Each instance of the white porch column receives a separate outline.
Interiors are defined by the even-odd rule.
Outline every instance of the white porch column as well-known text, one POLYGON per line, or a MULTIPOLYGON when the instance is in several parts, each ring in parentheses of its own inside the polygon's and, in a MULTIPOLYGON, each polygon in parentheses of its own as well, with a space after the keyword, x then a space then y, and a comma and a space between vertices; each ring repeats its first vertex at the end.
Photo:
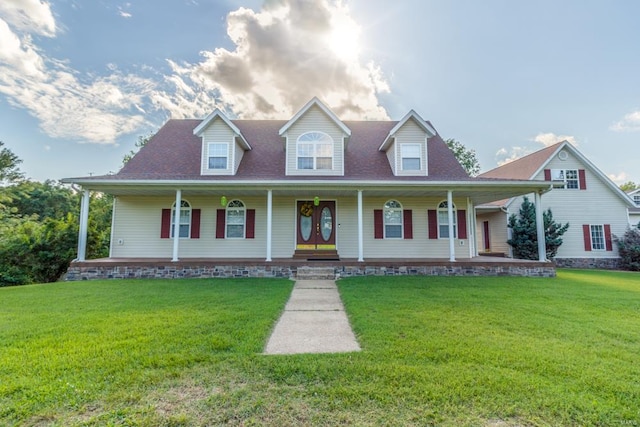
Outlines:
POLYGON ((357 190, 357 199, 358 203, 357 207, 358 227, 358 262, 364 262, 363 255, 363 197, 362 190, 357 190))
POLYGON ((180 224, 181 202, 181 191, 179 188, 176 192, 175 210, 174 214, 173 241, 173 252, 172 261, 174 262, 178 261, 179 242, 180 236, 180 224))
POLYGON ((78 246, 78 252, 77 257, 78 261, 82 262, 86 260, 87 237, 88 231, 88 221, 90 198, 90 194, 89 190, 83 190, 83 196, 81 202, 80 221, 79 225, 78 246))
POLYGON ((546 261, 546 242, 544 226, 543 215, 543 211, 541 201, 541 195, 538 191, 535 194, 536 222, 537 230, 537 236, 539 257, 539 261, 543 262, 546 261))
POLYGON ((272 191, 273 190, 269 189, 267 195, 267 232, 266 261, 268 262, 272 261, 272 191))
POLYGON ((449 238, 449 242, 450 262, 456 262, 455 255, 455 242, 453 220, 454 222, 453 211, 453 204, 452 191, 448 190, 447 194, 448 214, 448 224, 449 238))
POLYGON ((477 252, 476 248, 477 244, 476 239, 476 215, 475 208, 470 198, 467 198, 467 213, 466 217, 468 234, 469 254, 470 258, 477 256, 477 252))

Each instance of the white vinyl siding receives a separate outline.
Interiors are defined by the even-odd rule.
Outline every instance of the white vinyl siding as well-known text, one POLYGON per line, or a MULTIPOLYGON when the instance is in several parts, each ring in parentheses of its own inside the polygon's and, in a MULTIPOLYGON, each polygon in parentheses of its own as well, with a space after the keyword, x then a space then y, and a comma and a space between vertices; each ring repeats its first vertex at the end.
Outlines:
MULTIPOLYGON (((403 210, 412 210, 413 239, 374 239, 374 210, 383 208, 388 199, 376 197, 370 198, 365 197, 363 209, 364 253, 364 259, 400 259, 449 258, 449 239, 428 239, 428 210, 435 210, 442 199, 438 198, 412 197, 398 197, 397 199, 402 205, 403 210)), ((357 258, 357 233, 352 233, 355 237, 346 245, 340 245, 339 256, 346 258, 357 258), (353 252, 347 252, 348 248, 353 248, 353 252)), ((469 253, 468 240, 456 239, 455 250, 456 259, 466 259, 470 257, 469 253)), ((349 221, 342 216, 338 220, 341 224, 339 234, 347 227, 357 230, 357 218, 354 211, 354 222, 349 221)), ((459 199, 454 196, 454 203, 458 206, 466 206, 466 199, 459 199)), ((354 195, 353 202, 353 209, 357 208, 357 201, 354 195)))
MULTIPOLYGON (((114 221, 113 240, 111 257, 128 257, 167 258, 172 256, 173 239, 160 238, 162 209, 170 208, 175 201, 174 197, 118 196, 118 214, 114 221), (121 239, 122 245, 118 244, 121 239)), ((179 257, 204 258, 264 258, 266 253, 266 197, 243 197, 242 201, 247 209, 255 209, 255 239, 215 239, 217 210, 222 209, 219 197, 192 196, 183 194, 183 198, 188 199, 192 209, 201 209, 200 239, 181 239, 179 243, 179 257)), ((274 210, 274 224, 277 217, 274 210)), ((287 256, 292 256, 293 250, 287 256)), ((291 223, 284 225, 291 227, 291 223)))
POLYGON ((388 148, 395 151, 393 157, 394 163, 392 167, 396 176, 424 176, 428 174, 427 167, 427 145, 426 147, 427 136, 426 132, 411 119, 406 122, 395 134, 394 143, 388 148), (413 154, 419 148, 419 157, 417 160, 413 154), (407 168, 406 166, 414 166, 419 162, 419 168, 415 169, 412 167, 407 168), (403 161, 407 158, 414 159, 407 162, 403 161))
POLYGON ((344 176, 344 135, 341 129, 317 106, 314 106, 304 113, 287 131, 286 136, 286 175, 311 176, 344 176), (299 137, 303 134, 316 131, 324 133, 330 136, 333 141, 333 165, 332 169, 324 169, 320 168, 312 169, 298 169, 298 153, 297 142, 299 137))
POLYGON ((216 118, 204 131, 202 137, 201 172, 202 175, 234 175, 242 156, 238 156, 238 150, 243 151, 240 147, 236 147, 235 134, 222 119, 216 118), (218 144, 225 144, 226 148, 226 168, 210 168, 209 162, 211 157, 221 157, 223 153, 220 153, 218 144), (215 152, 209 151, 212 149, 216 150, 215 152))
MULTIPOLYGON (((568 222, 570 226, 566 233, 562 236, 563 242, 558 251, 556 258, 618 257, 617 245, 613 244, 613 251, 593 252, 588 252, 584 250, 583 224, 611 224, 611 234, 620 236, 624 234, 628 226, 627 206, 619 196, 614 193, 612 189, 577 158, 570 152, 565 162, 554 156, 543 169, 571 169, 576 170, 585 169, 587 184, 587 190, 579 191, 552 190, 542 196, 543 211, 550 207, 555 221, 563 224, 568 222)), ((509 206, 509 212, 517 214, 522 198, 520 197, 509 206)), ((544 181, 544 171, 540 169, 539 174, 532 179, 544 181)), ((531 193, 529 200, 534 202, 534 197, 531 193)))
POLYGON ((507 219, 507 214, 501 211, 488 213, 484 213, 479 208, 477 211, 476 234, 476 240, 479 253, 484 252, 484 237, 483 233, 484 228, 483 221, 489 221, 489 232, 490 248, 491 252, 510 254, 510 246, 506 243, 509 238, 508 234, 507 219))

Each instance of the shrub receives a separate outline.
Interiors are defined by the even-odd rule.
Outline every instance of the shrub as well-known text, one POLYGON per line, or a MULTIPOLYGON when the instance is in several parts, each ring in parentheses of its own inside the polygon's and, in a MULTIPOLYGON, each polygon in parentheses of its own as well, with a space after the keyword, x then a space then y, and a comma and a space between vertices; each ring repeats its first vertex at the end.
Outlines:
POLYGON ((619 254, 621 259, 620 262, 620 267, 623 269, 633 271, 640 271, 640 228, 633 228, 628 230, 621 238, 614 236, 614 240, 618 246, 619 254))
MULTIPOLYGON (((520 259, 537 260, 538 256, 536 214, 535 205, 525 196, 518 215, 513 214, 509 217, 508 224, 512 231, 512 237, 507 242, 513 249, 514 258, 520 259)), ((549 209, 543 213, 543 218, 545 237, 546 259, 553 259, 563 242, 561 237, 569 227, 568 223, 563 225, 554 221, 552 211, 549 209)))

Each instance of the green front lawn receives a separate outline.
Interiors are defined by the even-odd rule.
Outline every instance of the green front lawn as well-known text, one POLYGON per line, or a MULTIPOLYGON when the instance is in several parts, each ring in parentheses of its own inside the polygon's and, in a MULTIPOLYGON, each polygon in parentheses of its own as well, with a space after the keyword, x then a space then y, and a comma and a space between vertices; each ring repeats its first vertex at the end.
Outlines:
POLYGON ((471 426, 586 425, 640 425, 640 275, 636 273, 560 270, 556 279, 491 278, 377 277, 344 279, 338 282, 345 306, 364 351, 358 353, 322 355, 265 356, 260 354, 272 327, 287 299, 293 283, 285 280, 166 280, 63 283, 0 289, 0 425, 235 425, 467 425, 471 426))

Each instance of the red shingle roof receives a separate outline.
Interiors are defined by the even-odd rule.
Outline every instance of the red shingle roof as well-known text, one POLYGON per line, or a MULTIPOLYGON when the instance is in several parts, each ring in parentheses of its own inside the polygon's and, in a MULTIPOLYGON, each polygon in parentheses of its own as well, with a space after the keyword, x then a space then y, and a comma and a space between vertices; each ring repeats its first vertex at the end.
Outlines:
POLYGON ((513 179, 527 180, 532 179, 534 174, 545 164, 560 145, 565 144, 563 141, 518 159, 479 175, 480 178, 513 179))
MULTIPOLYGON (((236 175, 232 176, 201 176, 201 161, 202 141, 200 137, 193 135, 193 130, 202 122, 198 120, 169 120, 155 135, 112 179, 178 179, 201 180, 266 180, 309 179, 318 180, 317 176, 305 177, 285 175, 285 141, 278 133, 279 129, 288 122, 284 120, 232 120, 253 149, 245 153, 236 175)), ((399 122, 395 121, 345 121, 344 124, 353 132, 346 145, 345 156, 345 172, 343 177, 319 177, 328 180, 393 180, 458 181, 471 179, 460 165, 451 151, 438 134, 428 140, 428 163, 429 175, 422 177, 398 177, 394 176, 385 153, 378 150, 391 129, 399 122)))

